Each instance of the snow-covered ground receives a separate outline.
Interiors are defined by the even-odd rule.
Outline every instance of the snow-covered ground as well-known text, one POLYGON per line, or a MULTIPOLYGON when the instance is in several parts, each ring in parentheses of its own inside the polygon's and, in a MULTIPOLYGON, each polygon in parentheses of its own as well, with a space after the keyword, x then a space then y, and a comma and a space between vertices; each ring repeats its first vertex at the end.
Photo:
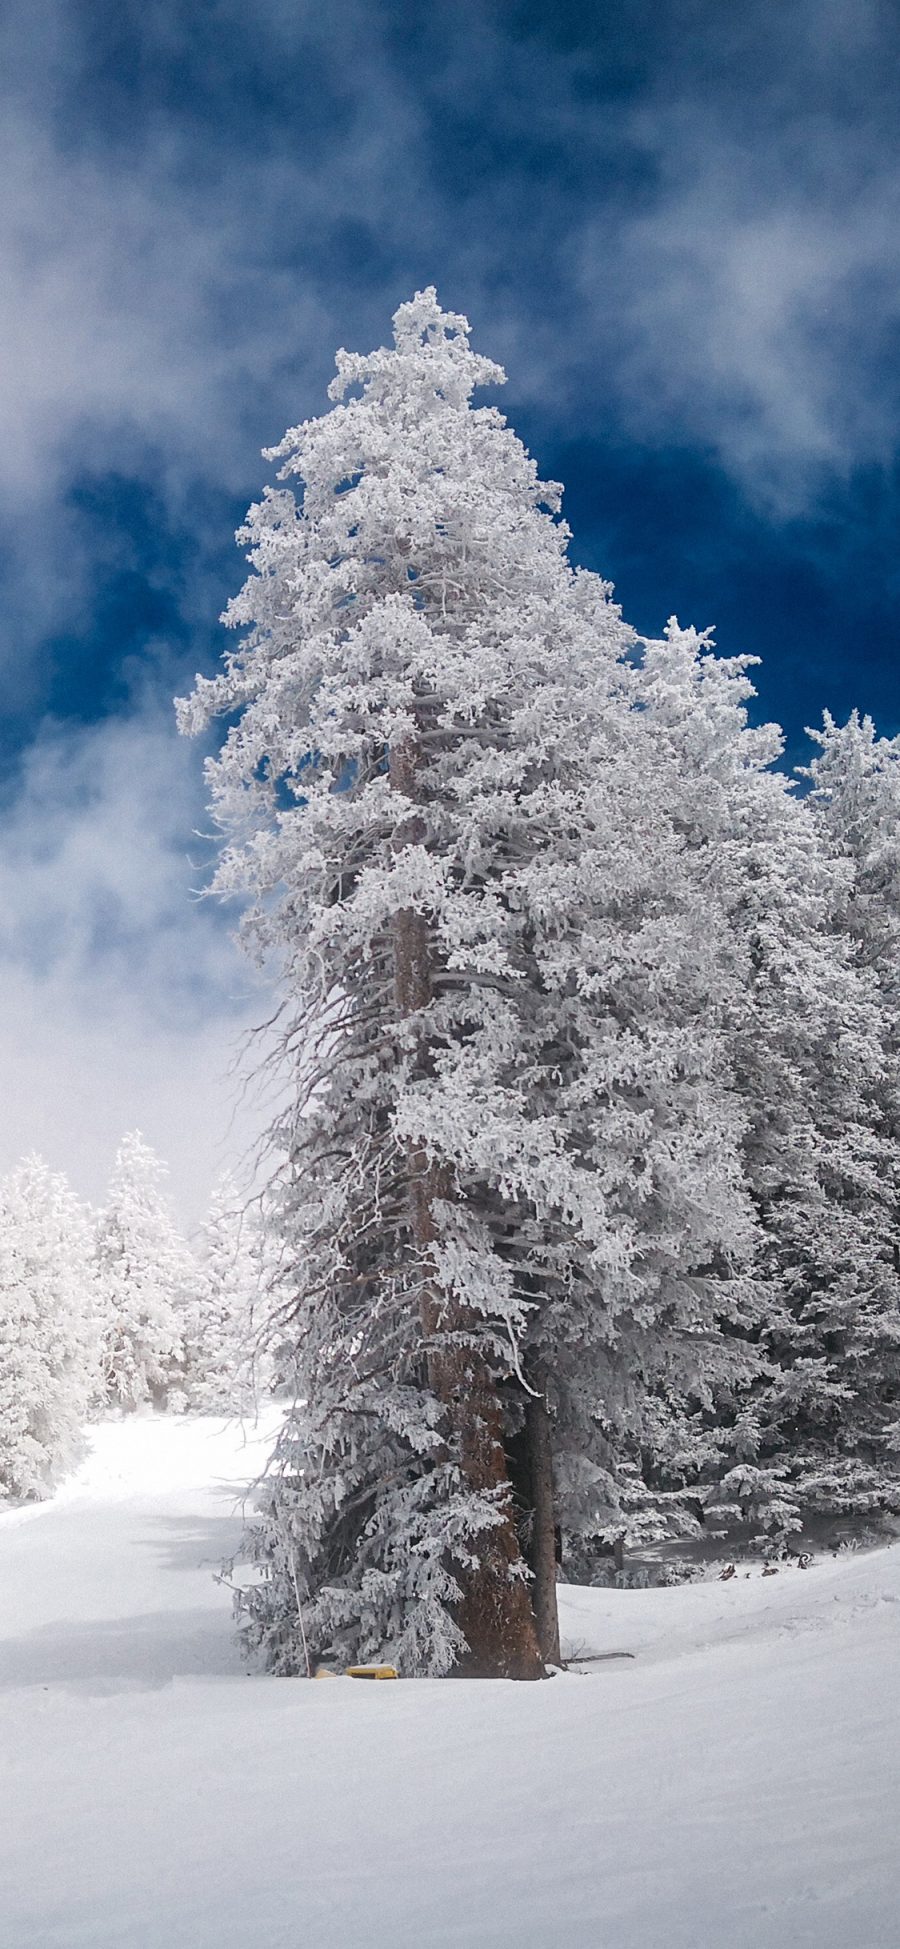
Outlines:
POLYGON ((378 1685, 272 1680, 245 1676, 233 1641, 229 1597, 213 1574, 238 1535, 240 1490, 269 1445, 221 1421, 145 1418, 99 1427, 88 1462, 50 1505, 0 1516, 0 1946, 10 1949, 423 1949, 452 1944, 506 1949, 873 1949, 900 1944, 900 1547, 779 1573, 649 1592, 565 1591, 564 1635, 582 1654, 633 1651, 633 1659, 601 1659, 540 1685, 427 1682, 378 1685))

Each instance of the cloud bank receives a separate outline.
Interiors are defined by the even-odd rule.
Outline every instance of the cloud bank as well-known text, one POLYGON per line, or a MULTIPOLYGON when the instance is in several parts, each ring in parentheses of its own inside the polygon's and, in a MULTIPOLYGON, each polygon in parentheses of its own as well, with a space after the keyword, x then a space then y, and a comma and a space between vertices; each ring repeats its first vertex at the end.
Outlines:
POLYGON ((193 891, 205 879, 210 841, 188 837, 202 812, 196 752, 177 742, 170 722, 147 712, 86 729, 76 735, 49 728, 29 750, 19 791, 4 823, 0 878, 0 966, 3 972, 3 1016, 0 1040, 0 1170, 32 1147, 72 1175, 84 1196, 101 1198, 116 1145, 125 1128, 136 1126, 171 1160, 180 1209, 192 1222, 201 1214, 214 1174, 246 1149, 256 1135, 261 1109, 243 1095, 233 1068, 241 1037, 261 1013, 261 994, 232 943, 225 917, 193 891))

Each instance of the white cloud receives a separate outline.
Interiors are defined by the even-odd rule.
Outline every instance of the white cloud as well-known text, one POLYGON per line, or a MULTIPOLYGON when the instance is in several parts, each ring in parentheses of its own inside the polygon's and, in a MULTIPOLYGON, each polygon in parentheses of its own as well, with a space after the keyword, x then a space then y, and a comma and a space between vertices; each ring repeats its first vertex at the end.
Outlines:
POLYGON ((0 487, 14 497, 44 491, 72 461, 73 440, 82 464, 127 442, 133 452, 153 443, 183 471, 229 470, 246 401, 248 371, 276 372, 288 359, 301 366, 306 348, 319 346, 323 318, 313 294, 268 284, 265 307, 249 284, 243 318, 230 336, 216 314, 251 276, 252 239, 242 229, 227 183, 218 183, 202 194, 177 194, 177 159, 165 150, 150 153, 138 168, 115 173, 92 157, 61 158, 45 127, 14 113, 5 117, 0 155, 4 194, 0 202, 0 243, 5 269, 0 305, 0 360, 8 378, 0 396, 0 487))
POLYGON ((211 1180, 226 1161, 237 1162, 256 1135, 264 1112, 252 1095, 245 1100, 233 1066, 243 1034, 267 1009, 213 905, 193 899, 210 847, 198 840, 192 861, 186 837, 201 810, 198 754, 154 716, 137 716, 72 735, 45 735, 29 753, 22 789, 0 825, 0 1167, 34 1146, 71 1175, 84 1196, 100 1198, 116 1144, 126 1128, 139 1127, 170 1161, 180 1206, 192 1222, 201 1212, 211 1180))
MULTIPOLYGON (((154 447, 162 470, 170 466, 176 485, 207 474, 241 488, 254 448, 276 438, 303 406, 308 384, 326 379, 342 324, 342 295, 322 269, 298 275, 291 259, 315 228, 353 220, 402 238, 408 217, 391 179, 404 144, 413 167, 407 189, 419 221, 428 218, 422 186, 412 180, 422 116, 412 93, 395 79, 367 13, 348 0, 328 19, 315 9, 262 0, 255 25, 266 37, 270 61, 282 43, 284 60, 302 70, 311 50, 317 51, 345 96, 350 118, 312 161, 293 137, 227 140, 215 124, 167 116, 162 102, 133 148, 73 139, 78 106, 79 25, 61 0, 48 0, 38 35, 32 5, 14 0, 0 33, 0 84, 4 100, 0 136, 0 253, 4 266, 0 305, 0 495, 43 497, 73 464, 154 447), (365 40, 364 69, 356 57, 365 40)), ((176 63, 199 23, 165 4, 131 25, 149 56, 158 42, 176 63)), ((220 6, 222 36, 234 59, 249 28, 244 10, 220 6)))
POLYGON ((875 3, 848 8, 841 0, 807 0, 769 20, 769 39, 759 41, 760 10, 735 19, 730 75, 711 84, 701 62, 673 93, 659 85, 625 117, 622 132, 654 172, 653 188, 632 211, 616 218, 606 208, 588 216, 573 241, 571 267, 590 314, 593 334, 584 359, 601 363, 631 432, 641 439, 707 446, 749 498, 787 516, 807 509, 827 485, 863 464, 889 465, 900 443, 900 397, 891 350, 900 326, 897 240, 900 217, 900 170, 889 134, 896 114, 888 77, 896 54, 897 20, 875 3), (738 85, 741 60, 759 69, 738 85))
POLYGON ((606 233, 589 225, 581 243, 581 283, 606 331, 605 294, 613 281, 621 346, 612 377, 634 433, 709 446, 752 499, 772 499, 796 511, 831 477, 864 462, 889 463, 898 442, 897 402, 886 398, 876 369, 866 372, 866 351, 900 324, 900 291, 892 276, 900 208, 900 178, 884 174, 837 209, 791 192, 758 201, 746 196, 747 156, 738 149, 701 141, 691 179, 672 185, 656 210, 633 224, 610 251, 606 233))
POLYGON ((210 1024, 179 1033, 148 1016, 126 991, 79 990, 57 977, 35 979, 17 965, 0 972, 3 1018, 0 1028, 0 1089, 4 1105, 0 1146, 0 1172, 9 1168, 26 1152, 36 1148, 54 1168, 64 1170, 81 1196, 101 1203, 119 1138, 136 1127, 170 1164, 174 1201, 183 1223, 191 1229, 203 1216, 212 1182, 227 1165, 247 1178, 259 1121, 252 1108, 245 1110, 231 1070, 237 1042, 234 1024, 213 1016, 210 1024))

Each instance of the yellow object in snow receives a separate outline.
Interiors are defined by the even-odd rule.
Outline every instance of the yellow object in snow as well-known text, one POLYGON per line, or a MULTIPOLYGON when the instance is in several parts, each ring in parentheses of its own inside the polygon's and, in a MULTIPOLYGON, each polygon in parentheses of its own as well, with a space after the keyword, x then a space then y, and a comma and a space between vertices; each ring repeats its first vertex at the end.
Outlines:
MULTIPOLYGON (((397 1669, 391 1665, 384 1664, 380 1665, 367 1665, 348 1668, 344 1675, 352 1678, 380 1680, 397 1679, 399 1675, 397 1669)), ((317 1679, 336 1677, 342 1675, 324 1666, 318 1666, 313 1676, 317 1679)))

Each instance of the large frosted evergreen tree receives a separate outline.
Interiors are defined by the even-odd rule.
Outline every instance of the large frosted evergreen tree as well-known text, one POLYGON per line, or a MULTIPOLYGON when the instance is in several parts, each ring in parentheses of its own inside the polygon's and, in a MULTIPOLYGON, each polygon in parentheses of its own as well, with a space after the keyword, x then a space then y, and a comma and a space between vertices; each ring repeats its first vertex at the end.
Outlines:
POLYGON ((83 1431, 98 1392, 98 1328, 90 1229, 86 1214, 63 1176, 52 1173, 39 1157, 26 1158, 0 1185, 0 1497, 42 1498, 78 1459, 83 1431))
POLYGON ((97 1223, 95 1254, 104 1325, 103 1366, 106 1394, 111 1405, 131 1409, 150 1404, 161 1407, 172 1399, 183 1400, 185 1323, 195 1298, 199 1275, 188 1245, 175 1226, 165 1198, 166 1166, 137 1131, 125 1136, 117 1154, 106 1203, 97 1223))
POLYGON ((647 1395, 732 1360, 718 1323, 744 1306, 741 1270, 753 1228, 737 1161, 742 1124, 723 1058, 715 908, 685 866, 632 695, 627 633, 603 583, 571 570, 557 500, 495 408, 472 409, 471 392, 504 376, 470 349, 467 324, 425 292, 397 312, 393 347, 363 358, 339 354, 333 411, 290 432, 276 451, 287 483, 252 510, 245 530, 253 571, 228 620, 248 632, 222 672, 181 708, 185 729, 227 713, 234 721, 208 778, 226 841, 216 886, 252 896, 244 937, 283 982, 283 1058, 292 1076, 292 1107, 274 1136, 287 1158, 277 1196, 285 1304, 302 1406, 286 1421, 250 1541, 265 1575, 245 1596, 250 1634, 275 1670, 300 1670, 317 1652, 352 1659, 391 1652, 406 1671, 459 1669, 533 1676, 555 1651, 553 1447, 563 1523, 588 1533, 618 1521, 617 1457, 640 1444, 647 1395))

